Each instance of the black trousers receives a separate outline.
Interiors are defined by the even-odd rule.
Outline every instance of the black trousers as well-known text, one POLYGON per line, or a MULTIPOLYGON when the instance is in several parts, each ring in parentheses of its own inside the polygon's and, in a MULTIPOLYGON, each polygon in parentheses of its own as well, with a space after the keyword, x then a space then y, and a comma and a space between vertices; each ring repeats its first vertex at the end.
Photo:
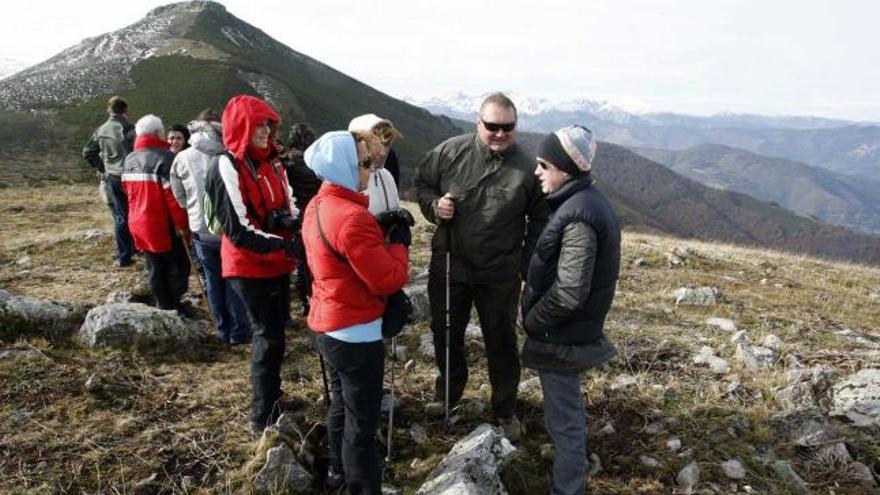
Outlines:
POLYGON ((329 374, 331 393, 331 400, 327 418, 327 424, 331 466, 336 473, 343 473, 350 494, 381 494, 381 467, 375 436, 380 418, 380 411, 382 396, 382 382, 384 371, 384 345, 382 341, 363 343, 347 343, 322 334, 317 334, 317 346, 326 363, 329 374))
POLYGON ((281 396, 281 367, 285 350, 285 328, 289 319, 289 303, 290 299, 289 274, 266 279, 248 278, 229 278, 229 282, 245 303, 253 332, 251 366, 252 402, 251 423, 269 426, 274 422, 280 413, 277 402, 281 396))
MULTIPOLYGON (((514 415, 521 370, 517 347, 517 339, 515 331, 517 303, 521 284, 517 278, 505 283, 484 284, 460 282, 453 277, 450 286, 450 308, 451 312, 450 337, 450 404, 455 404, 462 396, 468 380, 468 372, 465 342, 465 333, 472 307, 476 307, 485 344, 490 383, 492 388, 491 402, 496 418, 508 418, 514 415)), ((434 256, 429 269, 428 289, 431 312, 431 328, 433 335, 435 358, 439 371, 435 384, 435 399, 442 402, 445 397, 446 274, 445 269, 445 256, 434 256)))
POLYGON ((171 251, 160 253, 144 252, 145 264, 148 277, 148 281, 159 308, 167 310, 173 310, 178 309, 182 296, 187 292, 189 275, 191 270, 189 262, 181 240, 173 234, 171 251))

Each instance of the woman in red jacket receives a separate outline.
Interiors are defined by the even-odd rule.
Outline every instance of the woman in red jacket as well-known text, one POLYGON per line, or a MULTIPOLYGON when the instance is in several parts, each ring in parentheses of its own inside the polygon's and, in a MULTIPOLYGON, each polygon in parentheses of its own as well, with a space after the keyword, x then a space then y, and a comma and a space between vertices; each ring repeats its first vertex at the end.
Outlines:
POLYGON ((280 412, 278 402, 282 395, 280 371, 284 353, 285 339, 284 330, 289 319, 289 276, 295 266, 293 235, 298 216, 283 167, 278 159, 274 138, 280 117, 267 103, 253 96, 239 95, 229 101, 222 115, 223 142, 227 150, 211 163, 207 172, 206 189, 222 227, 221 250, 222 274, 244 301, 252 323, 253 337, 251 376, 253 396, 250 428, 256 433, 274 422, 280 412))
POLYGON ((375 443, 375 433, 379 422, 384 366, 384 346, 382 340, 382 318, 387 297, 405 286, 408 276, 409 225, 403 225, 390 229, 388 245, 376 220, 368 210, 368 197, 363 194, 370 174, 374 169, 371 156, 378 157, 382 145, 374 135, 339 131, 325 134, 305 151, 305 162, 325 181, 305 212, 303 224, 303 239, 309 267, 313 275, 313 292, 308 320, 310 328, 316 333, 317 346, 329 367, 331 386, 331 400, 327 421, 331 465, 330 480, 344 478, 350 494, 381 494, 381 478, 379 458, 375 443))

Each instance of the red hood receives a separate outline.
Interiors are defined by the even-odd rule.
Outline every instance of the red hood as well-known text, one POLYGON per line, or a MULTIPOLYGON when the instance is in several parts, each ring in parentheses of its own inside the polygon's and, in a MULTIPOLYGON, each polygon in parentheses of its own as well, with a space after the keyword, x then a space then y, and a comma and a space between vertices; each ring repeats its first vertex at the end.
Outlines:
MULTIPOLYGON (((281 122, 280 116, 264 101, 256 97, 248 95, 238 95, 229 100, 222 116, 223 136, 223 142, 225 146, 237 159, 244 159, 245 154, 254 128, 262 121, 267 119, 277 124, 281 122)), ((275 132, 273 128, 269 141, 269 149, 273 149, 275 145, 275 132)))

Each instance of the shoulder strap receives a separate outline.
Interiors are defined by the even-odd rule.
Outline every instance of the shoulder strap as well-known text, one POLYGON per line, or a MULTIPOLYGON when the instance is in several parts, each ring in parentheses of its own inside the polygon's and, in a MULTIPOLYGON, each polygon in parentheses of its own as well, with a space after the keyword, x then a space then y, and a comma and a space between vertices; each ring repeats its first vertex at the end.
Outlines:
POLYGON ((338 260, 344 263, 347 263, 347 259, 332 246, 328 240, 323 230, 320 218, 320 200, 316 200, 315 206, 315 210, 318 230, 321 238, 325 245, 334 255, 338 260))

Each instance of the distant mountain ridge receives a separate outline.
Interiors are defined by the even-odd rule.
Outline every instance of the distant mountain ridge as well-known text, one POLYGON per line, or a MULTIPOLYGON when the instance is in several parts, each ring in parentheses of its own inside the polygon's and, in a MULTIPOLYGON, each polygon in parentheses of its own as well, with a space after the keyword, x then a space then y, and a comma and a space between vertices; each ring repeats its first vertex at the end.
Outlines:
MULTIPOLYGON (((612 103, 587 100, 577 100, 559 104, 514 94, 512 100, 521 105, 520 129, 532 132, 551 132, 563 126, 578 123, 588 126, 603 140, 628 147, 679 150, 702 144, 717 144, 739 148, 763 155, 788 159, 850 175, 872 179, 880 176, 880 125, 819 117, 767 116, 728 113, 705 117, 668 113, 644 113, 630 112, 612 103)), ((419 102, 410 100, 433 113, 474 122, 482 96, 472 97, 457 93, 448 98, 436 98, 419 102)))
POLYGON ((761 200, 774 202, 785 208, 802 215, 811 216, 824 222, 847 227, 869 233, 880 234, 880 181, 866 178, 855 178, 787 159, 766 157, 748 151, 721 145, 703 144, 679 151, 648 149, 635 149, 639 154, 665 165, 680 174, 706 185, 747 194, 761 200))

